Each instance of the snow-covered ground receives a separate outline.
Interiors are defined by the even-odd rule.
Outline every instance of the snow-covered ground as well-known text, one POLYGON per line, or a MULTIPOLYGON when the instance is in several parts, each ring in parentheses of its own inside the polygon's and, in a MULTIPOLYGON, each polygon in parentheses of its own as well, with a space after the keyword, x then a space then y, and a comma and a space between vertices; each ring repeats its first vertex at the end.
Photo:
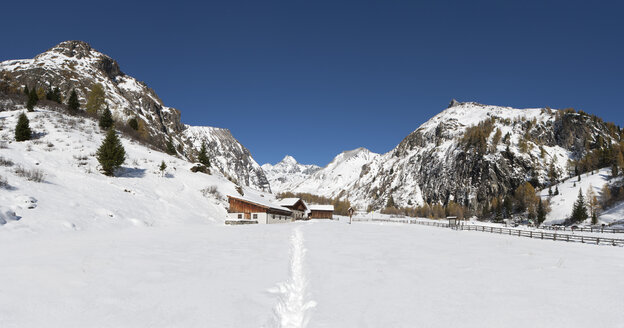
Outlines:
MULTIPOLYGON (((0 188, 0 230, 56 231, 101 229, 105 228, 118 229, 133 226, 162 226, 195 223, 211 223, 222 224, 226 217, 227 200, 224 196, 238 194, 235 185, 213 168, 211 175, 191 172, 192 163, 148 148, 126 138, 121 137, 126 153, 126 161, 117 177, 107 177, 99 172, 95 154, 105 136, 94 121, 62 115, 56 112, 42 111, 28 113, 31 129, 38 135, 37 139, 24 142, 13 142, 14 127, 20 111, 0 112, 0 123, 5 127, 0 133, 0 140, 8 140, 0 150, 0 157, 13 164, 0 164, 0 176, 7 180, 9 188, 0 188), (16 172, 18 166, 29 172, 40 171, 43 175, 44 182, 30 181, 16 172), (165 174, 161 174, 159 167, 163 160, 167 166, 165 174), (2 226, 3 221, 10 222, 2 226)), ((260 193, 250 188, 243 188, 246 194, 260 193)))
POLYGON ((131 227, 120 231, 106 230, 51 232, 1 231, 0 274, 5 282, 0 287, 0 327, 6 327, 334 327, 621 327, 624 323, 624 279, 624 253, 621 248, 553 242, 416 225, 364 223, 347 224, 343 221, 310 221, 282 225, 226 226, 201 223, 166 227, 131 227))
MULTIPOLYGON (((570 178, 556 186, 559 190, 559 195, 553 196, 550 199, 551 212, 547 214, 546 224, 552 224, 561 223, 571 215, 574 204, 578 197, 580 189, 587 202, 587 193, 591 185, 591 187, 596 195, 600 200, 602 187, 609 182, 611 178, 611 168, 604 168, 592 173, 582 174, 580 183, 577 177, 570 178)), ((598 218, 600 223, 608 224, 624 218, 624 208, 617 206, 617 207, 600 214, 598 218)), ((543 199, 547 199, 549 194, 548 189, 544 189, 539 194, 543 199)), ((555 186, 553 186, 551 191, 555 192, 555 186)), ((590 223, 589 218, 586 223, 590 223)))

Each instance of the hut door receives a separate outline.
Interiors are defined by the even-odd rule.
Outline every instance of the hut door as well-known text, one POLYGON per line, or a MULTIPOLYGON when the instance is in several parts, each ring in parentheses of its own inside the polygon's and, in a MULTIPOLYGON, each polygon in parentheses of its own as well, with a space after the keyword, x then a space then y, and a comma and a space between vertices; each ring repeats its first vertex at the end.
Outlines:
POLYGON ((245 219, 251 219, 251 213, 245 213, 245 219))

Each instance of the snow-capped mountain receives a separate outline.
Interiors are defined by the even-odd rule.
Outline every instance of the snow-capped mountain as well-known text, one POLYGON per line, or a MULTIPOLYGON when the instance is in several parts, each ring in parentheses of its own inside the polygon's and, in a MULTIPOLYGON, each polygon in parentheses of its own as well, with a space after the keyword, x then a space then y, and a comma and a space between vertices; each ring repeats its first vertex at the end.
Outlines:
POLYGON ((290 190, 299 183, 309 178, 313 174, 321 169, 321 167, 314 165, 307 165, 298 163, 294 157, 286 155, 280 162, 274 165, 267 163, 261 166, 267 177, 273 192, 277 193, 290 190))
POLYGON ((327 197, 335 197, 342 196, 343 191, 353 185, 358 179, 362 173, 363 166, 381 156, 364 148, 359 148, 354 150, 344 152, 335 157, 329 164, 322 168, 314 165, 304 165, 298 164, 294 158, 287 156, 279 163, 274 166, 264 163, 263 168, 267 174, 273 190, 278 192, 289 191, 303 192, 310 193, 327 197))
MULTIPOLYGON (((4 182, 0 187, 0 230, 49 231, 115 229, 137 226, 164 226, 213 223, 222 224, 227 215, 225 194, 237 194, 237 186, 219 172, 208 174, 191 172, 192 163, 145 146, 120 134, 120 138, 126 152, 125 163, 114 178, 99 173, 95 154, 106 134, 95 121, 69 115, 37 106, 35 112, 27 113, 31 128, 37 134, 37 139, 21 142, 11 141, 17 119, 22 110, 10 111, 0 111, 0 122, 4 123, 0 135, 2 142, 0 149, 0 180, 4 182), (167 164, 163 173, 159 167, 162 162, 167 164), (32 178, 36 172, 41 176, 40 180, 32 178)), ((256 191, 248 187, 243 187, 245 194, 252 194, 256 191)))
POLYGON ((449 107, 423 124, 388 153, 379 155, 360 149, 338 155, 335 160, 303 181, 284 185, 280 191, 308 192, 324 196, 346 198, 361 208, 372 207, 383 208, 391 196, 397 206, 414 206, 426 203, 446 203, 452 201, 478 209, 484 201, 512 192, 523 182, 531 181, 540 187, 550 183, 549 172, 551 165, 560 177, 568 174, 568 160, 577 159, 590 149, 597 148, 599 139, 605 142, 618 142, 617 133, 601 120, 583 113, 542 108, 518 109, 508 107, 492 106, 470 102, 462 103, 453 101, 449 107))
POLYGON ((253 186, 257 189, 269 192, 272 190, 268 180, 259 164, 254 160, 249 151, 232 136, 230 130, 221 128, 211 127, 190 126, 186 125, 182 133, 183 138, 189 147, 193 149, 200 149, 202 142, 205 143, 211 164, 221 169, 222 172, 231 178, 236 179, 236 182, 245 186, 253 186))
MULTIPOLYGON (((16 92, 21 91, 26 85, 30 88, 42 88, 46 91, 50 88, 59 88, 65 100, 73 89, 77 92, 82 109, 84 109, 90 92, 96 83, 101 85, 105 92, 105 102, 119 123, 124 124, 131 118, 137 118, 139 125, 145 128, 145 139, 150 143, 162 147, 170 136, 181 157, 192 158, 201 145, 201 141, 206 141, 209 155, 214 156, 214 166, 227 176, 246 186, 250 186, 260 189, 268 189, 267 180, 259 166, 253 159, 249 151, 244 147, 226 130, 208 127, 191 127, 181 122, 181 112, 174 108, 165 106, 156 93, 145 84, 122 72, 117 62, 110 57, 94 49, 87 43, 80 41, 65 41, 31 59, 13 60, 0 62, 0 79, 6 89, 16 92)), ((5 94, 0 89, 0 102, 3 106, 0 110, 18 109, 23 102, 13 100, 14 95, 5 94)))

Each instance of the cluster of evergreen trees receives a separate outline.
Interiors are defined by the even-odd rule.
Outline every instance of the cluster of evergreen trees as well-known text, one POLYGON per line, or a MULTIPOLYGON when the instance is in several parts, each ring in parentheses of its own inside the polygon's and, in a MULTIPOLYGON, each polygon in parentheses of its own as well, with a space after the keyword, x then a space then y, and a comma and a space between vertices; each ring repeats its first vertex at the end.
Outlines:
MULTIPOLYGON (((96 156, 104 174, 113 176, 115 171, 123 164, 126 158, 126 152, 121 142, 114 129, 116 123, 110 110, 106 105, 105 92, 103 86, 96 83, 92 87, 87 97, 86 111, 87 115, 98 118, 98 124, 101 129, 107 131, 106 136, 96 153, 96 156)), ((23 91, 27 96, 27 106, 28 111, 33 111, 38 101, 44 97, 48 100, 60 103, 64 102, 59 89, 50 87, 48 91, 44 94, 42 88, 29 88, 26 86, 23 91)), ((29 125, 29 120, 23 112, 19 117, 15 130, 15 141, 22 141, 30 140, 32 137, 32 131, 29 125)), ((73 89, 67 98, 67 109, 70 114, 75 115, 80 114, 80 103, 76 91, 73 89)), ((127 125, 134 131, 139 131, 141 136, 148 135, 142 121, 135 117, 128 120, 127 125)), ((198 161, 203 165, 207 167, 211 166, 207 151, 206 146, 203 142, 198 154, 198 161)), ((173 144, 173 139, 169 137, 166 143, 165 148, 168 153, 175 156, 177 152, 173 144)), ((166 168, 166 165, 163 160, 159 168, 163 173, 166 168)))

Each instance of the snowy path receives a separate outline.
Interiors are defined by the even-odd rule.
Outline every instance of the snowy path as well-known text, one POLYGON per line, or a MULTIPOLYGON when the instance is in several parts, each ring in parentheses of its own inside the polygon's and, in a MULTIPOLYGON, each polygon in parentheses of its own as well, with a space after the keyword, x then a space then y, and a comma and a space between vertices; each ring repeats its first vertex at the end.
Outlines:
POLYGON ((308 300, 308 281, 304 269, 304 264, 306 250, 303 237, 302 226, 297 226, 294 230, 291 239, 291 259, 290 276, 288 281, 278 284, 277 289, 272 291, 280 294, 280 301, 274 309, 278 328, 305 328, 309 320, 310 310, 316 306, 315 301, 308 300))

